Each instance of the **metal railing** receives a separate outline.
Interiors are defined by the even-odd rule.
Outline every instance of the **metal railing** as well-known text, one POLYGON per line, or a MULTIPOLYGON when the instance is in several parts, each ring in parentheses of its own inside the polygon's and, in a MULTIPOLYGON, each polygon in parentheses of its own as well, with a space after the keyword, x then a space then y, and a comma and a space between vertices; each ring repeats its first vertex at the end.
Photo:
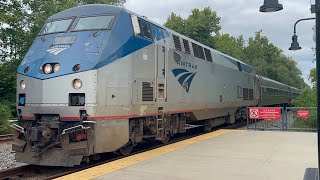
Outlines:
POLYGON ((317 108, 315 107, 287 107, 285 113, 284 126, 284 130, 303 131, 316 131, 317 129, 317 119, 316 121, 317 113, 317 108))
POLYGON ((317 125, 316 116, 317 112, 316 107, 288 107, 286 108, 281 108, 281 113, 282 115, 280 120, 270 119, 250 119, 248 115, 247 118, 247 129, 255 130, 259 130, 264 131, 262 130, 279 131, 316 131, 317 129, 317 125))

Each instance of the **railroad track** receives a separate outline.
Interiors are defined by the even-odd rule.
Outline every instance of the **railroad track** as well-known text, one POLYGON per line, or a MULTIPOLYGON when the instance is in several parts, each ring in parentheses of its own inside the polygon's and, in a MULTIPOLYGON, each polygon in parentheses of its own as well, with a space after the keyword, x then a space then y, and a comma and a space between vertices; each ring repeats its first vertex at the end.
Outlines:
MULTIPOLYGON (((101 159, 97 161, 70 168, 62 167, 52 167, 42 166, 28 165, 10 169, 6 170, 0 171, 0 179, 4 179, 8 180, 15 179, 42 179, 47 180, 56 178, 60 177, 80 171, 93 167, 114 161, 126 157, 124 156, 112 153, 106 153, 101 155, 101 159)), ((185 134, 180 134, 173 137, 168 144, 174 143, 195 137, 201 135, 206 134, 206 132, 203 132, 200 127, 195 129, 190 130, 185 134)), ((156 143, 144 143, 136 148, 130 155, 134 155, 164 146, 164 144, 156 143)), ((222 129, 237 129, 241 127, 246 126, 246 122, 241 122, 231 125, 223 125, 215 128, 210 132, 222 129)))
POLYGON ((26 166, 15 167, 17 168, 12 168, 5 170, 1 170, 0 173, 0 179, 5 179, 20 178, 24 174, 29 171, 31 170, 32 166, 33 165, 24 165, 26 166))
POLYGON ((11 134, 8 134, 6 135, 0 135, 0 142, 4 142, 11 141, 13 140, 13 136, 15 135, 11 134))

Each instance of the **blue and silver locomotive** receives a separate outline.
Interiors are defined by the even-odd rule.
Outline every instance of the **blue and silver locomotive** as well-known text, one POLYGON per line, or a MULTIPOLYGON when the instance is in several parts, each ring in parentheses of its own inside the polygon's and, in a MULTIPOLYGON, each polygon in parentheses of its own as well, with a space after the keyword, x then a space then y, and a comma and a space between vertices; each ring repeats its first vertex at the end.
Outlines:
POLYGON ((32 164, 54 166, 73 166, 98 157, 101 153, 117 151, 125 155, 129 154, 135 145, 146 141, 157 140, 166 143, 174 134, 183 133, 189 128, 201 126, 208 130, 215 126, 227 123, 233 123, 245 114, 244 110, 247 106, 288 104, 292 98, 299 93, 298 89, 277 82, 257 75, 254 68, 238 60, 155 23, 123 8, 106 5, 85 5, 59 12, 48 19, 17 70, 17 100, 18 124, 14 126, 17 131, 13 146, 18 161, 32 164))

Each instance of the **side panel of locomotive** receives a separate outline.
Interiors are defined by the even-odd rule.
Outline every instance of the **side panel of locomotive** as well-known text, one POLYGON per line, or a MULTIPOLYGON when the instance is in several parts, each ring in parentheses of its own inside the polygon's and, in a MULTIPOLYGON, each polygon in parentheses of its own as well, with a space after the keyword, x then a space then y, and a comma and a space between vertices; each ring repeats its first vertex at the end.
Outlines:
MULTIPOLYGON (((209 52, 214 62, 208 60, 195 57, 190 54, 185 53, 185 48, 180 51, 176 51, 172 37, 172 33, 146 20, 141 18, 144 24, 149 23, 151 33, 158 33, 162 30, 165 35, 160 37, 156 34, 152 34, 154 39, 151 40, 140 34, 132 37, 140 39, 142 41, 152 41, 152 43, 127 56, 116 61, 98 70, 98 103, 96 115, 95 144, 96 153, 110 151, 114 151, 123 146, 128 142, 131 135, 130 120, 141 117, 153 117, 158 114, 170 114, 189 113, 190 116, 188 121, 194 121, 212 119, 219 117, 225 117, 223 123, 227 122, 229 116, 228 122, 232 124, 235 120, 234 116, 236 111, 239 107, 243 107, 254 104, 253 94, 249 95, 249 91, 254 89, 254 82, 255 72, 252 67, 250 72, 240 71, 236 60, 228 56, 213 50, 209 52), (246 88, 246 92, 242 91, 246 88), (246 97, 242 97, 246 93, 246 97)), ((189 46, 192 47, 192 43, 198 43, 186 37, 183 38, 188 41, 189 46)), ((190 52, 193 54, 193 48, 190 52)))
POLYGON ((172 103, 172 107, 169 109, 186 110, 192 112, 194 120, 201 120, 219 117, 229 116, 229 115, 233 116, 237 108, 252 105, 253 105, 253 98, 243 97, 243 94, 247 93, 248 95, 249 89, 253 90, 254 82, 254 74, 239 71, 237 66, 226 60, 224 56, 213 51, 212 54, 213 58, 213 62, 194 57, 183 52, 173 52, 172 49, 173 56, 179 57, 179 60, 173 58, 169 60, 169 69, 170 75, 168 95, 168 104, 172 103), (183 87, 184 84, 178 81, 187 73, 175 74, 177 70, 186 71, 195 74, 191 83, 188 89, 183 87), (247 89, 248 91, 243 93, 243 89, 247 89), (194 66, 198 68, 191 68, 194 66), (176 108, 176 104, 179 104, 176 108))
MULTIPOLYGON (((186 37, 156 25, 148 20, 144 19, 141 16, 139 20, 150 24, 149 26, 170 32, 168 38, 156 40, 150 45, 138 51, 133 54, 133 85, 137 90, 133 89, 132 96, 133 106, 134 110, 133 114, 138 114, 142 116, 157 114, 159 107, 163 112, 171 114, 185 112, 193 113, 191 119, 196 120, 201 120, 232 115, 234 114, 237 108, 255 104, 253 95, 255 70, 247 65, 232 58, 194 41, 186 37), (199 58, 194 56, 194 45, 204 48, 209 51, 211 61, 207 57, 199 58), (181 48, 180 51, 176 49, 174 40, 173 36, 178 37, 181 48), (187 43, 189 50, 184 49, 187 43), (147 91, 152 91, 153 93, 149 95, 147 91), (243 65, 243 69, 238 68, 243 65)), ((154 39, 158 39, 155 34, 152 34, 154 39)))

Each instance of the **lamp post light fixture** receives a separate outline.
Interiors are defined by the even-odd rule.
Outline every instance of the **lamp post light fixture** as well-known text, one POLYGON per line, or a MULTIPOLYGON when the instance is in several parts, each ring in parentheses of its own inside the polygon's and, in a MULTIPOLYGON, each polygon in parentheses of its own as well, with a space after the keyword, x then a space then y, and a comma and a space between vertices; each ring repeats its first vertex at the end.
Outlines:
POLYGON ((301 48, 298 42, 298 36, 296 34, 296 27, 299 22, 304 21, 311 20, 315 20, 315 18, 302 18, 304 19, 299 19, 294 25, 294 36, 293 34, 292 39, 291 48, 290 46, 289 50, 295 50, 293 51, 297 50, 300 50, 301 48))
POLYGON ((299 44, 298 39, 298 37, 295 32, 293 36, 292 35, 292 39, 291 48, 290 46, 289 50, 294 50, 294 51, 302 49, 299 44))
POLYGON ((264 4, 260 7, 260 12, 274 12, 279 11, 283 9, 283 5, 281 4, 279 4, 278 0, 264 0, 264 4))
MULTIPOLYGON (((317 179, 319 179, 320 177, 320 170, 319 172, 320 164, 320 105, 320 77, 320 37, 320 0, 315 0, 315 5, 313 6, 312 4, 311 8, 311 12, 316 14, 316 43, 316 65, 317 79, 316 77, 317 85, 316 84, 317 91, 317 129, 318 149, 318 166, 317 179)), ((283 5, 279 4, 278 0, 264 0, 264 5, 260 7, 260 12, 273 12, 278 11, 283 9, 283 5)), ((301 48, 298 43, 296 34, 295 33, 292 39, 293 40, 292 45, 292 50, 298 50, 299 46, 301 48)))

